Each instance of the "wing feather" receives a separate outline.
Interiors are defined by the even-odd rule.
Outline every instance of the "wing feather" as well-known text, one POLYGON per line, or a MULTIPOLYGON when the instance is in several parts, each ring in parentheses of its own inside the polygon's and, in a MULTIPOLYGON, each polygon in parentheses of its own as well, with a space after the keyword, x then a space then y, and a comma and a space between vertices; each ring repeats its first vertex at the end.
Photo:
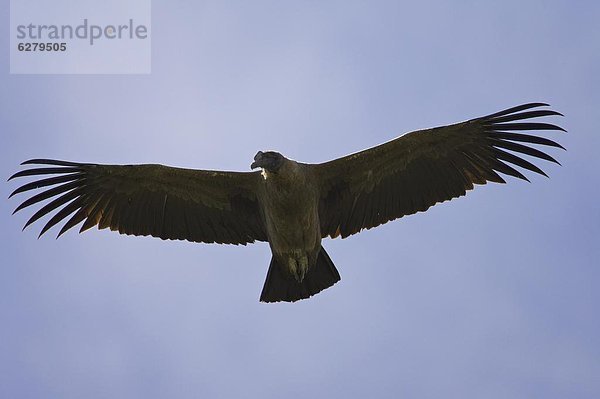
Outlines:
POLYGON ((512 165, 546 176, 542 169, 522 157, 523 154, 559 164, 553 157, 538 149, 527 145, 532 144, 564 149, 561 145, 547 138, 516 132, 527 131, 566 131, 558 125, 530 120, 536 118, 563 115, 558 112, 547 109, 534 109, 548 105, 544 103, 529 103, 457 124, 412 132, 384 144, 325 163, 314 165, 314 173, 320 180, 321 191, 319 212, 322 236, 345 237, 403 216, 426 210, 434 204, 462 196, 476 185, 485 184, 489 181, 500 183, 506 182, 498 173, 529 181, 527 177, 512 165))

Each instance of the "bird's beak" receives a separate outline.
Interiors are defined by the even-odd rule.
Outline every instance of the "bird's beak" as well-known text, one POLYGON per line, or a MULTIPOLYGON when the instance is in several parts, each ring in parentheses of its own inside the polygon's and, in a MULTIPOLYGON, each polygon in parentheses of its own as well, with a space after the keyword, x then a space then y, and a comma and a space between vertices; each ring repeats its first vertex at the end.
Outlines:
POLYGON ((260 151, 255 155, 254 160, 254 161, 251 165, 251 169, 255 169, 263 166, 263 155, 262 151, 260 151))

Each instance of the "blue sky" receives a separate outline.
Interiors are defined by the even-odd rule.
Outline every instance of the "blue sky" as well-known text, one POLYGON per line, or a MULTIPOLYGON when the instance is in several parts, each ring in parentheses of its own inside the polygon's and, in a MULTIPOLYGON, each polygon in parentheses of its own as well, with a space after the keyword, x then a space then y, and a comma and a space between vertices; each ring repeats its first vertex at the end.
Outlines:
MULTIPOLYGON (((268 245, 218 246, 120 236, 106 231, 71 232, 54 241, 52 232, 37 241, 40 223, 20 232, 31 211, 10 216, 20 199, 0 200, 2 263, 0 270, 0 396, 28 398, 199 397, 376 397, 597 398, 600 394, 600 294, 597 289, 600 274, 599 139, 600 113, 600 6, 593 1, 467 2, 230 2, 154 1, 152 5, 152 71, 151 75, 63 76, 9 76, 8 56, 3 57, 0 98, 0 172, 8 178, 24 159, 39 157, 103 163, 157 163, 194 168, 248 170, 256 150, 275 149, 294 160, 320 162, 381 143, 410 130, 452 123, 530 101, 546 101, 566 116, 558 121, 569 133, 548 133, 569 151, 550 151, 564 166, 540 163, 551 179, 529 174, 532 184, 512 179, 509 184, 480 186, 468 195, 344 240, 323 241, 342 276, 342 281, 312 299, 293 304, 263 304, 258 301, 270 257, 268 245)), ((1 184, 1 196, 6 199, 18 182, 1 184)), ((0 14, 8 21, 8 0, 0 4, 0 14)), ((0 39, 3 54, 8 55, 8 37, 0 39)))

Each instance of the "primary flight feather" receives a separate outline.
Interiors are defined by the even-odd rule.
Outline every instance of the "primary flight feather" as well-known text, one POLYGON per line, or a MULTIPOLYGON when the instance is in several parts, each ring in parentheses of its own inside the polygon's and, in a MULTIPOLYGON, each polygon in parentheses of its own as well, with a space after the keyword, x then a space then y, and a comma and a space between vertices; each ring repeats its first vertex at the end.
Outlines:
POLYGON ((185 169, 156 165, 108 165, 41 159, 26 160, 22 165, 39 165, 19 172, 8 178, 35 176, 39 178, 16 189, 10 196, 40 188, 45 189, 21 203, 14 212, 49 199, 26 223, 25 227, 46 215, 55 212, 41 230, 40 236, 53 226, 66 220, 57 236, 81 223, 80 233, 95 226, 133 235, 149 235, 161 238, 225 244, 244 244, 268 240, 273 255, 260 299, 265 302, 294 301, 312 296, 340 280, 339 273, 320 243, 323 237, 345 237, 415 212, 424 211, 434 204, 462 196, 476 184, 491 182, 505 183, 499 173, 527 180, 514 166, 545 175, 539 167, 523 158, 522 154, 557 163, 555 159, 530 144, 562 148, 560 144, 540 136, 520 133, 524 131, 565 130, 556 125, 532 120, 541 117, 562 115, 541 103, 530 103, 457 124, 411 132, 379 146, 321 164, 306 164, 290 160, 273 151, 258 151, 250 168, 262 168, 255 172, 229 172, 185 169))

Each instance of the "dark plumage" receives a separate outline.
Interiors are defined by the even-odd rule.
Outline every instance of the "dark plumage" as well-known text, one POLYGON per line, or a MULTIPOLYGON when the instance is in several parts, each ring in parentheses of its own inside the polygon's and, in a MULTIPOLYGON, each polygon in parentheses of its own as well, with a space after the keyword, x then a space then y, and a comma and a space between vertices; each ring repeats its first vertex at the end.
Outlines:
POLYGON ((544 175, 543 171, 520 156, 525 155, 559 163, 553 158, 530 144, 564 148, 547 138, 517 132, 524 131, 565 130, 556 125, 530 121, 535 118, 562 114, 542 108, 548 104, 530 103, 457 124, 412 132, 381 145, 335 160, 319 164, 304 164, 287 159, 277 152, 257 152, 251 167, 263 170, 249 173, 182 169, 158 165, 107 165, 40 159, 25 161, 23 165, 42 165, 18 172, 9 178, 32 176, 40 178, 16 189, 11 195, 41 188, 46 188, 23 202, 14 212, 49 199, 26 223, 26 227, 45 215, 55 212, 41 230, 40 236, 53 226, 65 220, 57 236, 82 222, 80 232, 96 226, 134 235, 150 235, 164 239, 176 239, 207 243, 244 244, 268 240, 273 255, 261 297, 264 302, 293 301, 310 297, 340 280, 339 273, 320 243, 323 237, 345 237, 415 212, 424 211, 434 204, 462 196, 476 184, 491 182, 505 183, 499 173, 527 180, 513 165, 544 175))

